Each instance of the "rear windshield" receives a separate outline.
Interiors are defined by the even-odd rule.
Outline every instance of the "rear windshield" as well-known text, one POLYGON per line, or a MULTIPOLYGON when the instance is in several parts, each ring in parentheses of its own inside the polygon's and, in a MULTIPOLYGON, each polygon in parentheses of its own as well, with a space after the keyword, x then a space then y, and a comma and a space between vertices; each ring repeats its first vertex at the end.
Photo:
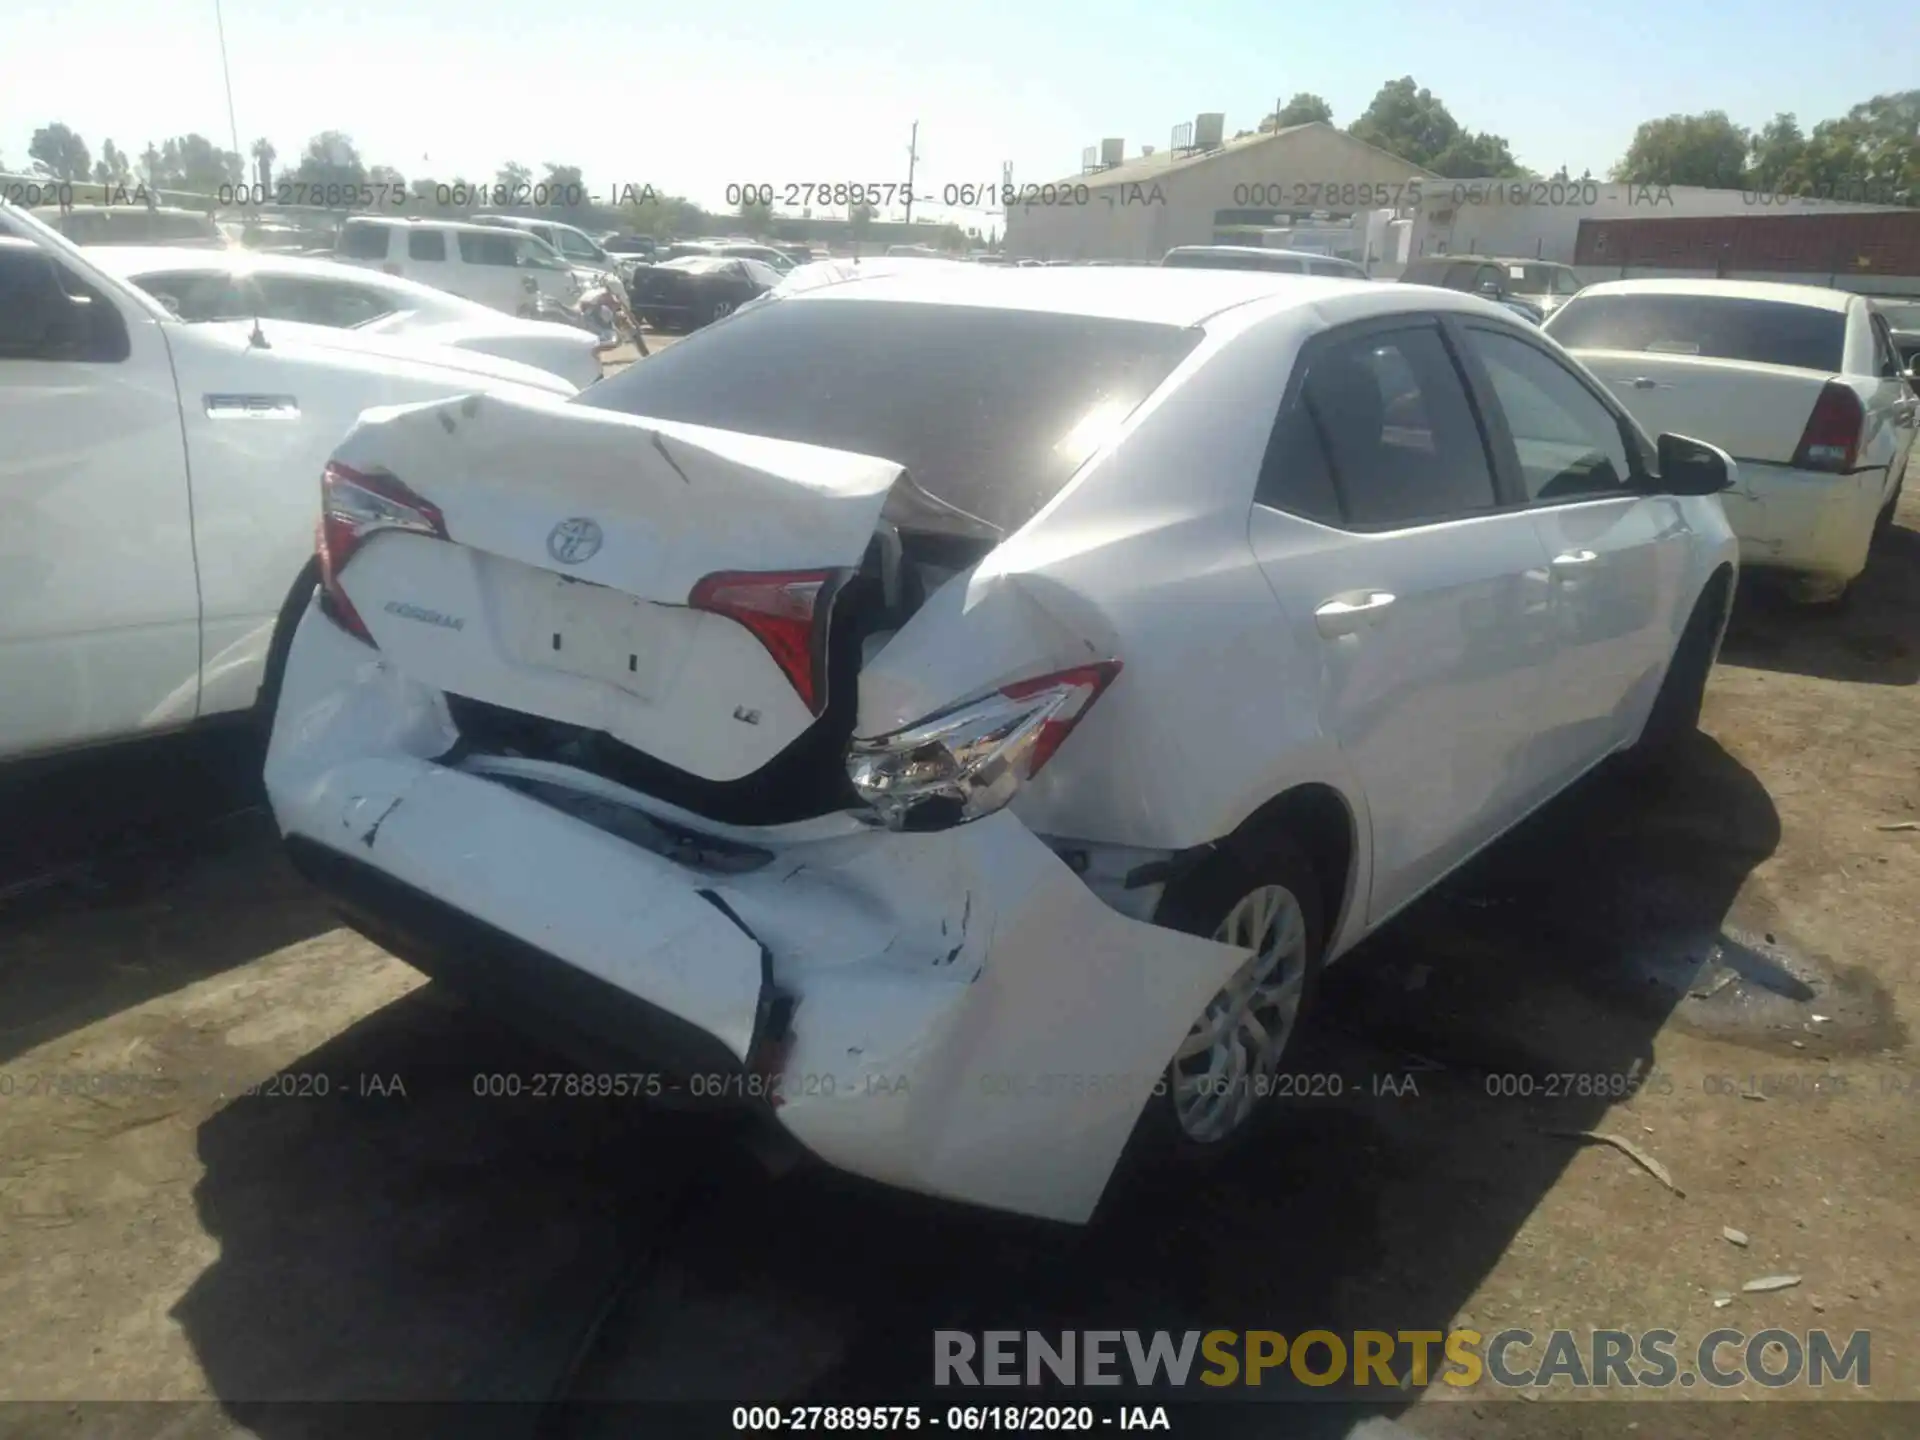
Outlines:
POLYGON ((1505 277, 1506 288, 1510 293, 1529 296, 1544 296, 1552 293, 1556 269, 1543 265, 1516 263, 1508 263, 1499 266, 1505 277))
POLYGON ((1582 295, 1569 301, 1548 321, 1547 332, 1568 349, 1598 349, 1688 355, 1771 364, 1834 373, 1842 367, 1846 315, 1839 311, 1776 301, 1726 296, 1655 294, 1582 295))
POLYGON ((1048 502, 1115 427, 1153 392, 1198 342, 1201 331, 1133 321, 977 307, 816 298, 765 304, 668 348, 583 392, 577 402, 632 414, 747 432, 882 457, 903 464, 918 485, 945 503, 1011 533, 1048 502))
POLYGON ((1299 274, 1304 273, 1304 264, 1299 258, 1275 255, 1271 256, 1222 250, 1174 250, 1163 257, 1162 266, 1176 268, 1215 268, 1239 270, 1270 271, 1299 274))
POLYGON ((729 258, 704 255, 690 255, 669 260, 657 268, 681 271, 693 274, 729 273, 733 264, 729 258))

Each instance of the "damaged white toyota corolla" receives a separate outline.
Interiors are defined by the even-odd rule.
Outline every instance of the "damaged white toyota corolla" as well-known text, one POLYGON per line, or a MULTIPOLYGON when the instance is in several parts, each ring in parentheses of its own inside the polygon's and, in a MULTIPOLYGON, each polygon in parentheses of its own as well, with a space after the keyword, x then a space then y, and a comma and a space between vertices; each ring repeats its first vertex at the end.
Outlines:
POLYGON ((629 1072, 672 1072, 697 1094, 746 1096, 825 1161, 903 1187, 1051 1218, 1087 1219, 1127 1146, 1207 1154, 1245 1134, 1327 961, 1613 751, 1660 752, 1692 729, 1734 588, 1736 548, 1717 501, 1731 462, 1679 436, 1653 444, 1565 352, 1495 304, 1441 290, 1235 272, 951 267, 852 279, 753 308, 565 402, 481 397, 368 412, 323 476, 322 587, 291 640, 265 779, 295 862, 368 934, 432 975, 629 1072))

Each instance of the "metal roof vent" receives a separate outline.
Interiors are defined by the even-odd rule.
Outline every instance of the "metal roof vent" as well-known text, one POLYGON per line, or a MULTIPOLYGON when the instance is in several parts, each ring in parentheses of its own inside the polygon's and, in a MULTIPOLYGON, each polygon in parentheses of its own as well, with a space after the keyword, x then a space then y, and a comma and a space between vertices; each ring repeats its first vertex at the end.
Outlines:
POLYGON ((1120 137, 1110 137, 1102 140, 1100 147, 1100 162, 1103 169, 1117 167, 1123 163, 1125 151, 1124 139, 1120 137))
POLYGON ((1220 112, 1207 112, 1198 115, 1194 123, 1192 144, 1195 148, 1203 151, 1221 148, 1224 142, 1225 114, 1220 112))

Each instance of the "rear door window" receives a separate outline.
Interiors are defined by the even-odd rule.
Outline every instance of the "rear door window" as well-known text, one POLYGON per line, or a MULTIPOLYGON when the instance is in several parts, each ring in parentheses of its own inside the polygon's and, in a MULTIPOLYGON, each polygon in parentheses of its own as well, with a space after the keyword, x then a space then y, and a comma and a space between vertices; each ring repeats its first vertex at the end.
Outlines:
POLYGON ((1336 340, 1311 355, 1300 392, 1321 438, 1347 523, 1364 528, 1394 528, 1492 510, 1498 503, 1491 463, 1463 381, 1435 325, 1425 325, 1336 340))
POLYGON ((1840 310, 1739 296, 1647 292, 1595 295, 1587 292, 1568 301, 1548 322, 1548 333, 1565 348, 1685 355, 1748 361, 1838 374, 1844 354, 1845 316, 1840 310))
POLYGON ((388 253, 390 228, 382 225, 349 225, 342 229, 336 247, 337 253, 346 258, 368 260, 384 260, 388 253))
POLYGON ((488 232, 462 231, 457 234, 458 249, 462 263, 481 265, 512 267, 516 264, 515 237, 506 230, 488 232))
POLYGON ((1473 325, 1465 330, 1466 344, 1482 364, 1511 436, 1529 501, 1548 502, 1621 495, 1633 490, 1632 468, 1618 419, 1574 374, 1537 347, 1510 335, 1473 325))
POLYGON ((408 258, 413 261, 434 262, 444 262, 447 256, 445 231, 426 229, 415 229, 408 232, 408 258))

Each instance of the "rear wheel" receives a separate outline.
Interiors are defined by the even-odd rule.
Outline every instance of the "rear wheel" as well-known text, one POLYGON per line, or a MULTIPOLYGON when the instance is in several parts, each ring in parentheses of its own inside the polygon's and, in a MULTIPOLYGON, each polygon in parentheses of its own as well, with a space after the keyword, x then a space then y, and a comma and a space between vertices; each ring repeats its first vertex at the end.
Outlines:
POLYGON ((1311 863, 1290 843, 1275 837, 1256 856, 1218 852, 1173 889, 1162 904, 1158 922, 1253 952, 1192 1022, 1146 1106, 1129 1148, 1135 1163, 1208 1163, 1236 1149, 1259 1128, 1257 1121, 1286 1087, 1278 1080, 1288 1064, 1314 996, 1327 940, 1320 887, 1311 863))
POLYGON ((723 299, 717 299, 709 305, 706 317, 706 323, 712 323, 719 320, 732 313, 735 307, 731 300, 723 299))
POLYGON ((1904 483, 1904 474, 1877 517, 1872 535, 1872 542, 1876 543, 1882 540, 1893 526, 1895 517, 1904 483))

